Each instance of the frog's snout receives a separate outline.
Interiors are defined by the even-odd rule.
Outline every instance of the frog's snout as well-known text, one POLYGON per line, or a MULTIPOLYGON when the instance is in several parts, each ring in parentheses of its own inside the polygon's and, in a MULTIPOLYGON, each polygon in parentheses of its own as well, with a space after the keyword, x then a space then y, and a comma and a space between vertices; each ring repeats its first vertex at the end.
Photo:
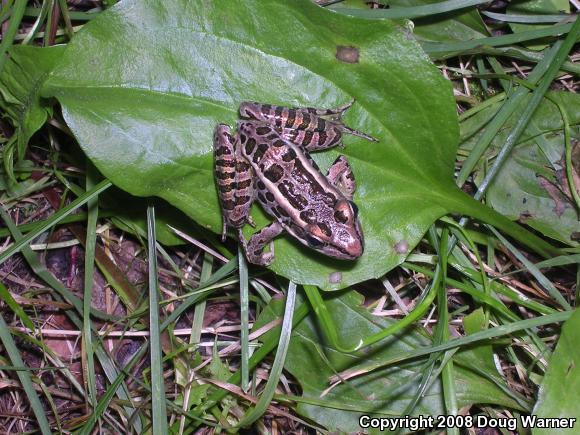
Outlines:
POLYGON ((364 252, 364 248, 363 244, 360 239, 355 238, 354 237, 348 245, 347 244, 346 250, 350 256, 354 259, 360 257, 363 253, 364 252))

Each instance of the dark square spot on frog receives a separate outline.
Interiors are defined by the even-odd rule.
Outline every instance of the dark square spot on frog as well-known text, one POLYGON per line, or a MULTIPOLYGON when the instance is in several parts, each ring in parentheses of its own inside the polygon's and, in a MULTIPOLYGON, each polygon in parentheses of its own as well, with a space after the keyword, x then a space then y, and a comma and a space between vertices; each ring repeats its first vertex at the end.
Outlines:
POLYGON ((235 173, 233 172, 216 172, 216 177, 221 180, 226 180, 235 178, 235 173))
POLYGON ((219 188, 220 192, 223 193, 227 193, 234 189, 234 183, 229 183, 231 184, 224 185, 220 185, 219 188))
POLYGON ((246 142, 247 138, 247 136, 242 133, 240 133, 240 139, 242 143, 246 142))
POLYGON ((269 134, 272 130, 270 127, 266 126, 260 126, 256 128, 256 133, 259 135, 263 136, 269 134))
POLYGON ((247 172, 250 168, 249 162, 248 164, 247 162, 240 160, 239 159, 236 163, 235 168, 236 166, 236 172, 241 173, 247 172))
POLYGON ((305 210, 300 213, 300 218, 304 221, 309 224, 313 224, 316 220, 316 216, 314 210, 305 210))
POLYGON ((227 167, 232 168, 236 166, 236 162, 232 160, 219 159, 216 161, 216 165, 222 167, 227 167))
POLYGON ((236 198, 236 205, 243 205, 250 201, 251 198, 248 196, 239 196, 237 197, 236 198))
POLYGON ((283 207, 279 206, 277 206, 276 209, 281 216, 285 217, 289 217, 289 215, 283 207))
POLYGON ((261 143, 263 144, 259 144, 253 155, 252 159, 254 163, 259 163, 268 147, 268 146, 269 145, 261 143))
POLYGON ((302 144, 304 146, 308 146, 312 141, 314 134, 314 132, 306 130, 303 137, 302 144))
POLYGON ((310 115, 304 112, 302 122, 298 127, 298 129, 306 129, 310 125, 311 119, 310 115))
POLYGON ((246 154, 249 155, 252 153, 255 147, 256 143, 255 139, 251 138, 249 138, 246 143, 245 148, 246 154))
POLYGON ((295 121, 296 111, 297 110, 291 109, 290 108, 288 115, 288 117, 286 121, 285 127, 290 128, 292 128, 295 121))
POLYGON ((319 222, 317 225, 321 230, 327 237, 331 237, 332 235, 332 233, 329 226, 326 224, 322 222, 319 222))
POLYGON ((284 172, 283 168, 279 165, 275 164, 273 164, 265 171, 264 176, 269 180, 274 183, 278 182, 283 176, 284 172))
POLYGON ((230 148, 226 146, 221 146, 223 147, 219 147, 216 151, 216 156, 229 155, 231 155, 231 150, 230 148))
POLYGON ((239 181, 237 186, 238 190, 245 189, 251 186, 252 181, 251 179, 247 179, 245 180, 239 181))
POLYGON ((285 162, 289 162, 294 160, 296 157, 297 156, 295 151, 293 149, 289 148, 287 152, 282 156, 282 160, 285 162))
POLYGON ((275 200, 275 199, 274 195, 270 192, 268 190, 265 195, 267 200, 270 202, 274 202, 275 200))

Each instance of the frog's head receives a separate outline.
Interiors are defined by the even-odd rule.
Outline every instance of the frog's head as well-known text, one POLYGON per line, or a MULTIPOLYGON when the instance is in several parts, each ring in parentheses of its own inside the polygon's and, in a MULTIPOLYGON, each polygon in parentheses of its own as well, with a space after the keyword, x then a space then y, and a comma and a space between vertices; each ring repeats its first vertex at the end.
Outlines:
POLYGON ((339 199, 334 206, 334 212, 331 218, 308 224, 305 228, 305 235, 304 240, 308 246, 326 255, 340 259, 351 260, 357 259, 363 254, 364 248, 363 235, 358 215, 358 208, 353 202, 345 199, 339 199))

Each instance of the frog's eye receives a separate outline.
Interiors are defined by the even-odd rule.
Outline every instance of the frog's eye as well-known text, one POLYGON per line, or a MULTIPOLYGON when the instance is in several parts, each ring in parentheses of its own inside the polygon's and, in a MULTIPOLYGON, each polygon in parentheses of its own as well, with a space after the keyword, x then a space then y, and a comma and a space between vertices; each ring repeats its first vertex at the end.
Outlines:
POLYGON ((348 222, 348 215, 343 211, 345 210, 337 209, 334 214, 334 218, 339 222, 345 224, 348 222))
POLYGON ((325 242, 322 241, 310 235, 306 235, 306 240, 309 246, 313 248, 319 248, 325 245, 325 242))
POLYGON ((351 221, 356 219, 358 211, 358 209, 354 203, 350 201, 344 200, 339 200, 336 204, 334 210, 334 217, 336 221, 343 224, 347 224, 351 221))

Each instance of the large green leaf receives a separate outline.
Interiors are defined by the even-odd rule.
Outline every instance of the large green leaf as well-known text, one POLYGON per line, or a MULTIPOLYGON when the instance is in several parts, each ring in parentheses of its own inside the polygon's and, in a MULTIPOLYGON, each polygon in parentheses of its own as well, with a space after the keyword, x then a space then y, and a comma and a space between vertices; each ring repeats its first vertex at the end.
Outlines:
POLYGON ((578 433, 578 426, 580 419, 580 408, 578 404, 580 397, 580 336, 578 332, 580 325, 580 314, 577 310, 572 317, 564 323, 561 335, 555 350, 550 359, 549 366, 540 388, 539 395, 533 414, 540 418, 557 419, 575 419, 574 432, 569 429, 562 429, 558 430, 546 428, 537 428, 533 430, 534 434, 569 433, 578 433))
MULTIPOLYGON (((160 196, 210 230, 220 232, 221 219, 213 177, 212 134, 218 121, 235 125, 239 103, 249 100, 288 105, 335 106, 356 98, 356 103, 345 118, 347 124, 379 138, 379 144, 348 137, 345 149, 316 154, 316 159, 324 169, 341 152, 350 158, 359 186, 354 199, 359 206, 365 238, 365 255, 356 262, 337 261, 314 253, 288 237, 277 239, 273 270, 295 281, 334 289, 381 275, 401 262, 408 252, 394 247, 414 247, 434 220, 449 212, 477 208, 482 216, 487 214, 454 187, 452 176, 458 130, 451 88, 415 42, 390 22, 360 19, 325 10, 306 0, 289 2, 246 0, 241 2, 168 0, 144 2, 129 0, 116 5, 85 26, 70 45, 62 61, 45 85, 44 95, 59 98, 68 124, 91 160, 114 184, 137 196, 160 196), (342 60, 340 47, 348 47, 359 55, 342 60)), ((266 216, 255 207, 252 213, 259 227, 267 224, 266 216)))
MULTIPOLYGON (((419 348, 432 345, 432 341, 421 330, 409 328, 400 334, 392 336, 356 354, 345 354, 324 342, 314 314, 301 322, 294 331, 288 352, 285 367, 298 381, 302 389, 302 394, 296 411, 329 429, 349 433, 359 430, 358 419, 362 413, 378 416, 401 416, 417 392, 425 366, 426 360, 415 360, 394 364, 386 368, 360 375, 327 391, 330 377, 346 369, 356 370, 357 365, 388 360, 419 348)), ((458 405, 462 407, 476 403, 496 404, 521 409, 521 405, 510 395, 506 384, 493 364, 493 354, 476 345, 473 349, 461 351, 454 356, 454 375, 458 405)), ((362 296, 354 291, 337 296, 333 295, 325 301, 338 329, 337 333, 344 346, 355 346, 361 338, 377 332, 393 324, 396 320, 373 316, 361 306, 362 296)), ((433 416, 445 414, 440 380, 435 380, 422 397, 413 413, 433 416)), ((255 325, 255 329, 280 316, 284 301, 274 299, 263 312, 255 325)))

